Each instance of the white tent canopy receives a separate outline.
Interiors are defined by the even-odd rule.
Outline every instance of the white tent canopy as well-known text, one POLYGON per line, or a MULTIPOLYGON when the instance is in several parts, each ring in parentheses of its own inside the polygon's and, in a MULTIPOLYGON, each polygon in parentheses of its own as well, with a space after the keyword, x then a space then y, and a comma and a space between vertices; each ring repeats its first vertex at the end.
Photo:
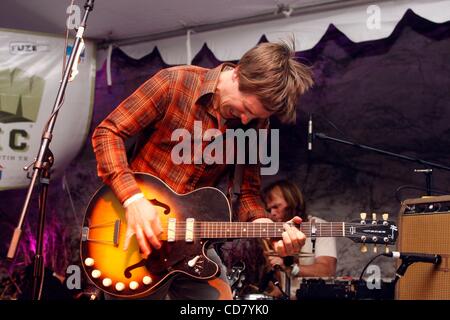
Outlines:
POLYGON ((408 9, 412 9, 418 15, 431 21, 439 23, 450 20, 450 1, 431 1, 396 1, 382 2, 374 7, 366 4, 351 7, 320 12, 261 23, 237 26, 224 29, 192 34, 153 41, 121 46, 120 47, 125 53, 134 58, 139 59, 152 51, 154 47, 158 48, 164 61, 169 64, 180 64, 187 63, 202 47, 206 43, 218 59, 223 61, 239 59, 243 53, 256 44, 262 35, 266 36, 269 41, 286 40, 294 37, 297 51, 307 50, 315 46, 326 31, 330 24, 333 24, 351 40, 357 42, 387 38, 408 9), (380 19, 378 24, 377 15, 380 19))
MULTIPOLYGON (((450 21, 450 0, 380 0, 376 1, 362 0, 196 0, 189 1, 180 0, 95 0, 94 10, 89 18, 85 36, 101 43, 110 43, 119 47, 132 57, 138 59, 149 53, 157 46, 165 62, 169 64, 187 64, 205 43, 219 60, 232 60, 239 59, 245 51, 257 43, 263 34, 271 41, 294 38, 296 42, 296 50, 305 50, 314 46, 324 34, 330 24, 333 24, 350 39, 356 42, 379 39, 389 36, 407 9, 411 9, 420 16, 434 22, 450 21)), ((82 8, 86 0, 1 0, 0 5, 0 28, 20 29, 64 35, 67 16, 67 8, 72 2, 82 8)), ((100 49, 97 62, 100 67, 108 51, 100 49)))

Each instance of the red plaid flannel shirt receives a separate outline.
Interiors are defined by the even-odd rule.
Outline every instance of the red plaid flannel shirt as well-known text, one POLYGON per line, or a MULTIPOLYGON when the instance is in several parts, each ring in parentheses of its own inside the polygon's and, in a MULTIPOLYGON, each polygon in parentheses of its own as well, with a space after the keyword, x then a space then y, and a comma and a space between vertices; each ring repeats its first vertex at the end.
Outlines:
MULTIPOLYGON (((141 192, 133 176, 133 172, 147 172, 160 178, 178 193, 185 193, 204 186, 214 186, 223 176, 228 168, 226 164, 193 164, 175 164, 171 159, 171 150, 180 141, 171 141, 172 132, 176 129, 185 128, 193 135, 194 121, 201 121, 203 131, 212 128, 219 128, 217 116, 213 108, 213 98, 220 72, 228 65, 224 64, 214 69, 208 69, 192 66, 175 67, 161 70, 137 89, 134 93, 122 102, 95 130, 92 139, 93 146, 97 161, 98 176, 112 188, 121 203, 133 195, 141 192), (141 132, 149 126, 154 129, 146 138, 146 142, 129 164, 127 158, 124 140, 141 132)), ((238 207, 238 216, 240 221, 251 221, 258 218, 267 216, 260 198, 260 165, 245 164, 238 207)), ((208 142, 203 142, 201 147, 205 148, 208 142)))

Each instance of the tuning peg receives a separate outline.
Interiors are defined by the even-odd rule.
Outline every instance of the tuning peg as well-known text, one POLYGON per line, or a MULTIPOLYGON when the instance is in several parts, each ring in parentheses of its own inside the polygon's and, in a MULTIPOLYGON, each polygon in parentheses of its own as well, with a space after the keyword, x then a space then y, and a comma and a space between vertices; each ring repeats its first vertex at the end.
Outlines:
POLYGON ((362 253, 366 253, 368 250, 367 245, 363 243, 364 244, 361 244, 360 250, 362 253))
POLYGON ((384 249, 385 253, 389 253, 390 251, 389 247, 387 246, 389 245, 385 245, 385 251, 384 249))
POLYGON ((378 251, 377 245, 375 244, 374 243, 373 252, 373 253, 377 253, 378 251))
POLYGON ((363 212, 361 213, 360 214, 361 220, 365 220, 367 215, 367 213, 363 212))
POLYGON ((384 213, 382 216, 383 220, 383 225, 385 225, 385 226, 389 224, 388 220, 389 216, 389 215, 388 213, 384 213))
POLYGON ((372 213, 372 224, 376 224, 377 220, 377 214, 376 213, 372 213))

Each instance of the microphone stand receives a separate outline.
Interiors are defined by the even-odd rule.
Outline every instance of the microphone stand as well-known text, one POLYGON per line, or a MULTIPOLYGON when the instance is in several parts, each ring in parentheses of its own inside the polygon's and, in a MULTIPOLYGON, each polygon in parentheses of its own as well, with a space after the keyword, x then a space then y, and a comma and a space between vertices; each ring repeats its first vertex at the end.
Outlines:
MULTIPOLYGON (((275 281, 274 284, 280 291, 282 295, 281 300, 290 300, 290 297, 288 293, 285 292, 291 292, 289 291, 288 290, 287 288, 286 291, 283 290, 279 282, 280 281, 275 281)), ((289 289, 290 290, 290 286, 289 289)))
POLYGON ((34 186, 38 180, 40 184, 39 207, 39 223, 37 231, 37 237, 36 250, 34 258, 33 284, 32 295, 32 300, 40 300, 44 274, 43 241, 45 225, 46 205, 51 168, 54 162, 54 158, 49 146, 53 136, 53 131, 59 110, 63 103, 65 92, 74 64, 79 62, 75 60, 82 41, 83 34, 89 13, 93 10, 94 0, 87 0, 84 6, 85 10, 84 16, 78 29, 74 45, 67 64, 64 70, 63 78, 60 85, 50 118, 43 134, 38 154, 33 163, 23 168, 26 170, 33 164, 33 172, 26 195, 18 224, 14 231, 7 255, 7 259, 14 260, 22 232, 22 228, 29 206, 34 186))
POLYGON ((280 282, 274 274, 278 271, 284 272, 286 278, 289 276, 288 273, 283 270, 282 269, 279 265, 275 265, 269 272, 265 274, 258 287, 260 292, 264 292, 267 288, 270 282, 279 289, 282 295, 282 300, 289 300, 289 294, 286 293, 283 289, 280 283, 280 282))
POLYGON ((401 277, 403 277, 406 272, 408 267, 416 261, 411 261, 408 259, 402 259, 402 262, 396 271, 395 278, 393 282, 393 284, 394 288, 396 284, 401 277))
POLYGON ((401 257, 402 262, 401 263, 396 272, 396 275, 393 283, 395 287, 395 285, 400 278, 403 277, 406 272, 407 268, 412 264, 416 262, 419 262, 432 263, 435 265, 437 265, 441 263, 442 259, 440 255, 434 255, 432 262, 428 259, 424 260, 417 260, 417 258, 411 256, 407 256, 401 257))
MULTIPOLYGON (((367 146, 366 145, 357 143, 328 136, 325 134, 318 132, 312 134, 314 138, 317 138, 323 140, 328 140, 336 142, 345 144, 354 147, 365 150, 372 151, 392 157, 401 159, 415 162, 432 167, 446 170, 450 172, 450 167, 444 166, 444 165, 427 161, 417 158, 407 156, 400 154, 379 149, 367 146)), ((430 188, 431 180, 427 175, 427 189, 430 188)))
POLYGON ((415 169, 414 172, 423 173, 425 174, 426 178, 426 188, 427 196, 431 196, 431 192, 432 188, 431 189, 432 183, 432 174, 433 170, 431 169, 415 169))

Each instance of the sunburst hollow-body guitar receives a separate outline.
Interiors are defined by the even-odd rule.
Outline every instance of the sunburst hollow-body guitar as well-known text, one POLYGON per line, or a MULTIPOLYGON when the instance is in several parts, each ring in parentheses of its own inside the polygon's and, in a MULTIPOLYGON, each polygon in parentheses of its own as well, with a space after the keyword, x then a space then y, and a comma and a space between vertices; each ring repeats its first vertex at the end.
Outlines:
MULTIPOLYGON (((136 173, 135 178, 144 195, 155 207, 163 227, 163 232, 160 238, 162 246, 158 251, 154 249, 146 259, 142 259, 137 241, 133 238, 127 251, 123 250, 127 226, 124 209, 109 187, 104 186, 95 193, 88 206, 83 223, 80 246, 81 261, 87 276, 99 289, 111 295, 122 298, 139 298, 151 294, 172 277, 177 274, 183 274, 198 279, 212 279, 217 273, 220 267, 206 256, 206 250, 213 241, 221 241, 225 239, 248 238, 280 238, 284 230, 283 223, 267 223, 231 222, 231 212, 229 203, 226 197, 220 190, 210 187, 201 188, 186 194, 177 194, 160 179, 148 174, 136 173)), ((361 219, 351 223, 341 222, 329 222, 323 223, 305 222, 298 227, 308 237, 347 237, 356 242, 383 244, 395 244, 398 232, 396 226, 385 218, 381 221, 361 219)))

